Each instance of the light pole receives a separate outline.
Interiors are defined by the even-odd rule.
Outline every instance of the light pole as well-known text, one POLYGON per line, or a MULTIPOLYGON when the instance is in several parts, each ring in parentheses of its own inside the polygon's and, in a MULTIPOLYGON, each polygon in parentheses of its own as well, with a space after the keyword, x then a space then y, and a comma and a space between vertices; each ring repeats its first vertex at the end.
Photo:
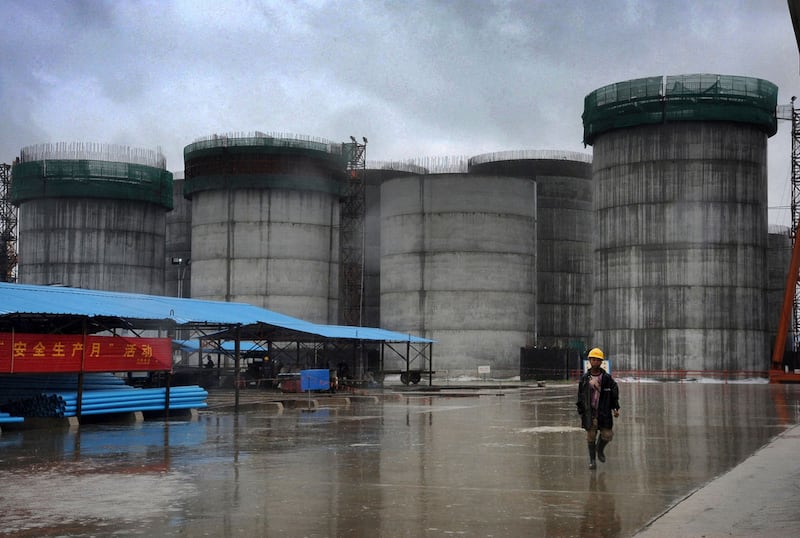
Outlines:
POLYGON ((186 272, 192 261, 189 258, 185 259, 178 257, 172 257, 171 260, 172 265, 174 265, 178 267, 177 294, 179 298, 184 298, 184 283, 186 272))

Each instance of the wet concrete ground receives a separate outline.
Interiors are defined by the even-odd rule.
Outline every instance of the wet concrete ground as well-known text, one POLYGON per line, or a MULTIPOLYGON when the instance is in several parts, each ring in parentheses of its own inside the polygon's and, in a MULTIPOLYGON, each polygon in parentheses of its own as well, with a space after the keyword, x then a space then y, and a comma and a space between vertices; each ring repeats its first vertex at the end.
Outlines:
MULTIPOLYGON (((149 421, 133 425, 83 424, 79 429, 4 431, 0 439, 0 536, 325 536, 472 536, 495 537, 546 536, 630 537, 689 493, 743 461, 781 432, 800 422, 800 386, 755 384, 627 383, 620 381, 622 413, 615 426, 615 439, 607 449, 608 461, 595 471, 588 470, 585 437, 575 413, 575 384, 452 392, 430 395, 411 392, 342 405, 320 399, 321 407, 310 412, 304 405, 277 413, 270 407, 246 406, 238 415, 221 407, 200 412, 198 421, 149 421)), ((262 395, 248 390, 246 402, 262 395)))
POLYGON ((642 531, 636 534, 636 538, 655 538, 679 536, 683 538, 715 538, 719 537, 756 538, 795 538, 800 528, 800 514, 798 510, 798 488, 800 484, 800 464, 796 461, 800 450, 800 426, 795 426, 782 433, 739 465, 695 491, 652 522, 642 531))

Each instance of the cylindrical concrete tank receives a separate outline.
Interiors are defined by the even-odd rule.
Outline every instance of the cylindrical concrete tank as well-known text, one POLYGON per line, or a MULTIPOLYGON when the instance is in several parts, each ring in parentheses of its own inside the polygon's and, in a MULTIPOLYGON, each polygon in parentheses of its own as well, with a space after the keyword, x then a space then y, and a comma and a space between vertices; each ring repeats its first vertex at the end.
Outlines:
POLYGON ((490 366, 492 375, 519 375, 520 348, 535 341, 535 269, 536 183, 529 179, 460 173, 443 173, 387 179, 381 187, 381 322, 384 327, 434 339, 434 367, 439 375, 476 375, 478 366, 490 366))
POLYGON ((767 138, 776 132, 777 86, 759 79, 716 75, 685 75, 632 80, 600 88, 585 97, 584 142, 594 145, 593 174, 597 229, 594 299, 594 341, 613 359, 615 371, 766 371, 769 361, 765 316, 767 225, 767 138))
POLYGON ((191 292, 193 298, 244 302, 317 323, 333 323, 337 322, 339 239, 339 204, 347 161, 342 145, 316 139, 266 135, 259 133, 252 135, 214 136, 196 141, 184 149, 186 193, 192 200, 191 292))
POLYGON ((381 186, 385 180, 427 173, 427 170, 412 164, 397 162, 368 162, 366 163, 365 178, 365 230, 364 295, 364 326, 373 327, 381 327, 380 312, 380 269, 381 247, 380 239, 381 221, 381 198, 380 194, 381 186))
POLYGON ((191 202, 184 197, 184 171, 173 173, 173 197, 174 207, 166 216, 166 249, 165 272, 165 295, 180 297, 190 297, 191 259, 191 202))
MULTIPOLYGON (((767 299, 766 322, 767 322, 768 342, 773 350, 783 303, 788 271, 791 259, 792 240, 789 234, 789 226, 770 226, 768 241, 767 268, 768 280, 766 293, 767 299)), ((795 324, 793 319, 789 325, 789 334, 786 340, 786 345, 790 350, 795 324)))
POLYGON ((164 156, 157 152, 112 145, 88 143, 60 143, 31 146, 22 149, 20 159, 14 166, 11 193, 13 203, 19 207, 18 279, 21 283, 45 285, 57 284, 81 288, 163 295, 164 287, 165 232, 165 213, 172 208, 172 174, 166 170, 164 156))
POLYGON ((592 296, 593 216, 592 210, 591 155, 574 152, 537 150, 523 150, 483 154, 469 159, 469 172, 475 174, 521 177, 535 180, 537 192, 537 241, 536 245, 537 312, 536 346, 573 348, 583 351, 592 338, 591 309, 592 296))

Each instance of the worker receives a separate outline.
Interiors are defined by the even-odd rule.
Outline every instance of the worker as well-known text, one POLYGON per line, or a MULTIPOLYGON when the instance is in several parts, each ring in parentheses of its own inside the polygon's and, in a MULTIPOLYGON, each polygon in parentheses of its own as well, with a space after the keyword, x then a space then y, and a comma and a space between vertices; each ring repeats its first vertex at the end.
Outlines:
POLYGON ((619 417, 619 396, 617 383, 610 374, 602 368, 602 363, 605 357, 603 351, 596 347, 590 350, 588 356, 590 367, 580 378, 578 389, 577 409, 580 416, 583 429, 587 431, 587 441, 590 460, 589 469, 596 469, 596 458, 602 462, 606 461, 604 450, 613 437, 613 417, 619 417))

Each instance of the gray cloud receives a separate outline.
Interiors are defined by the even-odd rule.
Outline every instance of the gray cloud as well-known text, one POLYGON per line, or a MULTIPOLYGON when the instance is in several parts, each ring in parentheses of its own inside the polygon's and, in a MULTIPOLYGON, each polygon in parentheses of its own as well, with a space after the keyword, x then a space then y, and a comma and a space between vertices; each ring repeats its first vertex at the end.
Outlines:
MULTIPOLYGON (((97 141, 164 150, 170 170, 182 170, 182 148, 197 138, 218 132, 277 131, 346 141, 350 134, 369 137, 368 160, 389 160, 442 155, 466 155, 514 149, 559 149, 583 151, 581 116, 584 96, 602 85, 643 76, 705 72, 756 76, 778 84, 782 103, 798 91, 798 52, 785 0, 675 1, 647 0, 575 1, 485 0, 395 1, 92 1, 4 1, 0 9, 5 24, 3 53, 0 57, 0 160, 10 162, 25 145, 58 141, 97 141)), ((788 205, 790 139, 786 124, 770 142, 770 205, 788 205)), ((785 220, 789 212, 771 212, 770 221, 785 220)))

